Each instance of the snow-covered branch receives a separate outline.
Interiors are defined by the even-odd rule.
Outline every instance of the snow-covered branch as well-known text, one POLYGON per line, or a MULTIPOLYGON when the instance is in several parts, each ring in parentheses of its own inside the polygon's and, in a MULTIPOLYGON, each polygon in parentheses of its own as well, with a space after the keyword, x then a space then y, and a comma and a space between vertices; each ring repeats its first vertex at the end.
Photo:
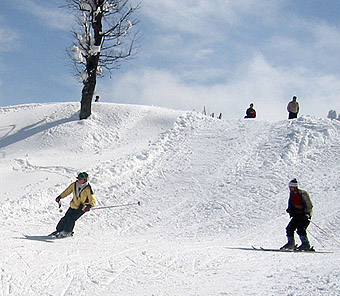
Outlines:
POLYGON ((128 5, 129 0, 66 0, 68 7, 74 11, 77 16, 78 30, 73 32, 76 41, 70 50, 73 52, 72 58, 78 74, 84 83, 84 72, 88 73, 87 68, 91 56, 98 56, 98 63, 101 67, 101 71, 97 71, 102 76, 104 75, 103 68, 109 71, 119 68, 120 61, 128 58, 134 54, 134 47, 136 33, 134 29, 138 21, 131 18, 132 14, 140 8, 140 4, 134 7, 128 5))
POLYGON ((77 75, 83 83, 82 98, 81 102, 82 106, 80 114, 80 119, 86 119, 91 113, 91 102, 95 89, 97 76, 104 76, 104 69, 110 73, 113 69, 118 69, 121 61, 128 59, 134 54, 136 37, 135 26, 138 22, 131 18, 134 12, 140 8, 140 4, 133 7, 128 5, 129 0, 65 0, 68 8, 72 10, 77 18, 78 29, 73 29, 74 42, 68 53, 73 62, 74 67, 77 75))

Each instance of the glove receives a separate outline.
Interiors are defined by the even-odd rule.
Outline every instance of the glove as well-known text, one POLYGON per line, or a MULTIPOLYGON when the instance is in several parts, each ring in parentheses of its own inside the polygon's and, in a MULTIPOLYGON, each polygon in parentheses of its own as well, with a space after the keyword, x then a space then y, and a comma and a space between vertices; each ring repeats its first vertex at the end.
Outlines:
POLYGON ((87 212, 90 211, 91 207, 91 205, 90 204, 86 205, 86 206, 83 210, 83 212, 87 212))
POLYGON ((286 209, 286 212, 290 215, 288 216, 293 217, 293 214, 291 210, 290 209, 286 209))
POLYGON ((61 199, 61 196, 59 196, 54 200, 58 203, 59 203, 61 199))
POLYGON ((305 215, 308 220, 312 219, 311 218, 311 215, 307 213, 305 215))

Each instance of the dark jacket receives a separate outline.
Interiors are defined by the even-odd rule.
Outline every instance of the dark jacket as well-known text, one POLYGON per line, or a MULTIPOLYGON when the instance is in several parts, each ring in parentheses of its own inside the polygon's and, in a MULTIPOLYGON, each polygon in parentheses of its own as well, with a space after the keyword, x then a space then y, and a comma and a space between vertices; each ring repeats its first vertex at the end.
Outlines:
POLYGON ((256 118, 256 113, 255 109, 251 108, 249 108, 246 110, 246 114, 245 118, 256 118))
POLYGON ((298 193, 301 198, 302 204, 302 208, 299 209, 295 208, 292 202, 292 197, 293 193, 290 193, 290 196, 288 202, 288 207, 286 211, 290 214, 291 218, 292 217, 299 215, 308 215, 310 218, 312 215, 312 211, 313 205, 309 195, 306 191, 299 189, 298 188, 298 193))

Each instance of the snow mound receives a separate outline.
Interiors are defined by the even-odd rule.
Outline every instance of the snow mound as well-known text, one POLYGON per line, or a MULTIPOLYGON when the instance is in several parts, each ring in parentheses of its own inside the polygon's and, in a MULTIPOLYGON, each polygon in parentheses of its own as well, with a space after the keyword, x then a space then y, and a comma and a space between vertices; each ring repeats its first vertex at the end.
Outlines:
MULTIPOLYGON (((176 111, 157 107, 94 103, 92 116, 86 120, 78 121, 78 103, 56 103, 0 107, 0 219, 3 230, 0 235, 2 255, 0 270, 1 281, 0 290, 3 295, 241 295, 337 295, 340 288, 337 278, 339 271, 339 235, 340 211, 338 170, 340 157, 340 122, 308 116, 288 121, 268 122, 244 120, 218 120, 193 112, 176 111), (302 188, 309 192, 315 205, 313 220, 321 228, 311 225, 309 235, 312 244, 318 249, 333 249, 333 254, 299 254, 263 253, 246 250, 251 246, 278 247, 285 243, 285 227, 290 219, 285 211, 288 199, 288 180, 298 178, 302 188), (25 239, 22 234, 43 235, 52 231, 62 215, 53 199, 75 179, 79 171, 87 171, 98 202, 96 206, 124 205, 140 201, 141 205, 91 211, 77 221, 74 238, 50 242, 25 239)), ((63 210, 67 210, 69 199, 63 199, 63 210)))

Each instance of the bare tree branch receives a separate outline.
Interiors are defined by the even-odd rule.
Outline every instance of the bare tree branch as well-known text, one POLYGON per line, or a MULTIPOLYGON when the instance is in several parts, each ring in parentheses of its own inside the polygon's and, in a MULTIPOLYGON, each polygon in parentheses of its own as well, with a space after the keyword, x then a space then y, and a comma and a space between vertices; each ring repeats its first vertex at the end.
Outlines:
POLYGON ((136 50, 135 44, 137 33, 134 29, 138 21, 130 18, 140 7, 140 3, 133 7, 128 5, 129 0, 66 0, 65 6, 73 12, 77 19, 78 29, 71 31, 74 41, 72 46, 68 53, 73 63, 76 75, 80 78, 83 84, 80 119, 87 118, 91 113, 91 105, 93 94, 95 89, 97 76, 104 76, 103 68, 111 74, 112 70, 119 68, 121 62, 130 58, 135 54, 136 50))

